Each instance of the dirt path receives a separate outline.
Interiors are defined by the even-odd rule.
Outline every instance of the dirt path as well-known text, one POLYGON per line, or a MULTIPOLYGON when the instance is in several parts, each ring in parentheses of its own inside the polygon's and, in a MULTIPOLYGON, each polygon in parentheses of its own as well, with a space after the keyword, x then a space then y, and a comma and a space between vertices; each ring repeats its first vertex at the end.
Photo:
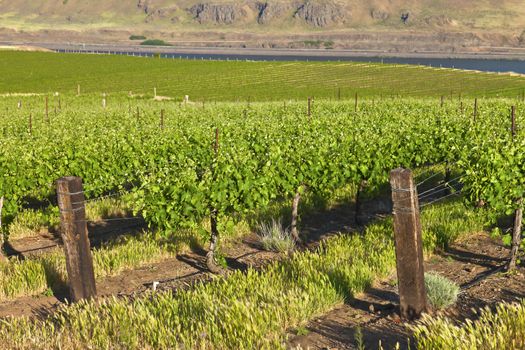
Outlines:
MULTIPOLYGON (((400 321, 397 313, 398 303, 397 291, 394 286, 395 276, 391 276, 389 280, 378 283, 364 294, 358 296, 353 300, 312 321, 303 329, 296 330, 290 334, 289 348, 314 349, 358 349, 357 330, 361 329, 363 344, 368 349, 379 349, 380 342, 384 349, 392 349, 399 343, 401 349, 406 349, 411 335, 410 329, 400 321)), ((488 306, 493 308, 496 303, 506 301, 511 302, 525 297, 525 268, 521 267, 514 273, 504 273, 502 268, 510 251, 497 240, 493 240, 485 234, 476 234, 451 246, 447 251, 433 257, 425 264, 425 271, 434 271, 458 283, 462 289, 457 304, 442 313, 459 321, 477 316, 475 310, 488 306)))

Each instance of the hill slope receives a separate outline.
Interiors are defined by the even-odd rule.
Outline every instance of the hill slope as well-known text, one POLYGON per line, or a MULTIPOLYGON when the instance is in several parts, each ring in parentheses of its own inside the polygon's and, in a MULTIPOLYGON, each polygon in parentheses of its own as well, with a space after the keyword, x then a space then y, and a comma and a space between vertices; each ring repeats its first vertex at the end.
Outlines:
MULTIPOLYGON (((370 37, 364 41, 378 41, 392 44, 393 40, 406 42, 422 40, 413 33, 426 36, 422 39, 432 47, 451 39, 435 36, 439 34, 454 33, 451 46, 458 47, 474 45, 505 46, 521 46, 525 41, 525 8, 520 0, 347 0, 278 0, 274 1, 256 0, 90 0, 0 0, 0 28, 4 28, 2 37, 28 37, 28 33, 37 33, 36 37, 53 37, 49 32, 66 31, 74 38, 82 34, 91 41, 109 38, 123 40, 129 33, 163 37, 177 41, 225 41, 260 46, 290 46, 290 42, 302 40, 304 35, 332 40, 336 46, 347 47, 352 42, 363 40, 358 37, 345 37, 346 34, 385 34, 386 38, 370 37)), ((375 49, 371 46, 364 45, 364 49, 375 49)))

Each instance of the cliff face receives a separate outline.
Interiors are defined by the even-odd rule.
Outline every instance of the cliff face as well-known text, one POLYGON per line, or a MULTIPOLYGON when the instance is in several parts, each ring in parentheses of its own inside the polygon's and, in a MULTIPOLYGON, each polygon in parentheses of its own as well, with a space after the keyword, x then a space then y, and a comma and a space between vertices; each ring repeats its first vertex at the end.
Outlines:
POLYGON ((335 24, 344 24, 345 17, 349 17, 350 15, 343 7, 331 2, 312 3, 307 1, 298 7, 294 15, 295 18, 298 18, 304 21, 308 24, 317 27, 326 27, 335 24))
POLYGON ((233 24, 237 20, 246 16, 245 11, 240 6, 233 4, 220 4, 200 3, 193 6, 187 10, 193 17, 198 22, 201 24, 233 24))
POLYGON ((309 1, 297 2, 293 3, 277 2, 245 1, 247 2, 229 3, 224 4, 218 3, 198 3, 187 9, 192 18, 200 24, 225 25, 229 25, 242 22, 249 22, 254 18, 253 22, 262 25, 268 25, 274 20, 280 20, 284 21, 294 19, 308 25, 321 28, 340 25, 344 24, 344 18, 350 16, 344 7, 334 3, 324 1, 316 3, 309 1))

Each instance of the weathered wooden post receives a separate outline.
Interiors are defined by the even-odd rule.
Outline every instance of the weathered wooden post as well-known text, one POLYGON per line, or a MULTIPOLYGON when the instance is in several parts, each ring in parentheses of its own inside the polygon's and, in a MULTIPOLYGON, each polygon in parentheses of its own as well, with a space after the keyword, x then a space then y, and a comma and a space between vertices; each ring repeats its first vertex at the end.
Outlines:
MULTIPOLYGON (((217 274, 221 273, 221 268, 216 264, 215 259, 215 254, 218 247, 219 240, 218 221, 218 211, 216 207, 211 206, 210 211, 210 226, 211 230, 209 250, 206 256, 206 264, 211 273, 217 274)), ((217 127, 215 130, 215 138, 214 142, 212 146, 215 160, 216 162, 218 160, 219 150, 219 130, 217 127)), ((212 164, 212 173, 213 171, 214 164, 212 164)))
POLYGON ((412 320, 418 318, 421 314, 427 310, 427 300, 424 279, 423 250, 418 197, 411 170, 399 168, 390 172, 390 180, 392 191, 396 261, 397 265, 398 285, 400 301, 400 314, 403 320, 412 320))
POLYGON ((105 110, 106 108, 107 102, 106 97, 106 93, 103 93, 102 106, 105 110))
POLYGON ((157 90, 155 86, 154 89, 154 98, 157 98, 157 90))
POLYGON ((511 131, 512 139, 513 141, 516 135, 516 121, 515 112, 516 108, 515 106, 511 106, 511 131))
POLYGON ((160 114, 160 128, 163 129, 164 129, 164 109, 161 109, 160 114))
POLYGON ((29 116, 28 126, 29 130, 29 134, 32 135, 32 113, 30 113, 29 116))
MULTIPOLYGON (((510 257, 507 267, 508 271, 514 270, 516 267, 518 254, 522 239, 521 231, 523 219, 523 197, 516 200, 517 208, 514 214, 514 221, 512 237, 510 257)), ((511 133, 512 139, 514 142, 516 135, 516 127, 515 106, 511 106, 511 133)))
POLYGON ((81 88, 79 83, 77 86, 77 96, 80 96, 81 92, 81 88))
MULTIPOLYGON (((3 237, 2 224, 2 212, 4 200, 4 198, 2 195, 0 198, 0 236, 0 242, 3 242, 3 240, 1 237, 3 237)), ((3 254, 2 250, 0 250, 0 261, 5 261, 7 260, 3 254)))
POLYGON ((22 102, 20 99, 17 104, 18 109, 21 109, 22 107, 22 102))
POLYGON ((66 260, 66 266, 68 277, 71 301, 75 302, 83 299, 87 299, 96 297, 96 288, 93 264, 85 216, 85 199, 83 191, 82 179, 78 177, 63 177, 57 181, 57 193, 61 224, 61 236, 63 241, 66 260))

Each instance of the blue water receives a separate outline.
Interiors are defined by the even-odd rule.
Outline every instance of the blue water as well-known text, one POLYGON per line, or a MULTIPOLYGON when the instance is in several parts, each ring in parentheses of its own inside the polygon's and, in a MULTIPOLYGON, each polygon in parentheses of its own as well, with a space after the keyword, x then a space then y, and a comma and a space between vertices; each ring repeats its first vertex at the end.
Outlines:
MULTIPOLYGON (((344 61, 367 62, 378 62, 398 64, 427 65, 426 66, 472 70, 476 70, 490 72, 513 72, 525 74, 525 61, 517 60, 493 59, 451 59, 429 58, 395 58, 391 57, 387 58, 373 57, 344 57, 330 56, 332 57, 281 55, 277 56, 259 55, 231 54, 191 54, 179 52, 162 53, 160 57, 167 58, 179 58, 197 60, 243 60, 266 61, 344 61)), ((151 57, 156 53, 148 52, 97 51, 104 54, 132 55, 146 57, 151 57)), ((56 52, 70 52, 72 51, 60 49, 56 52)))

